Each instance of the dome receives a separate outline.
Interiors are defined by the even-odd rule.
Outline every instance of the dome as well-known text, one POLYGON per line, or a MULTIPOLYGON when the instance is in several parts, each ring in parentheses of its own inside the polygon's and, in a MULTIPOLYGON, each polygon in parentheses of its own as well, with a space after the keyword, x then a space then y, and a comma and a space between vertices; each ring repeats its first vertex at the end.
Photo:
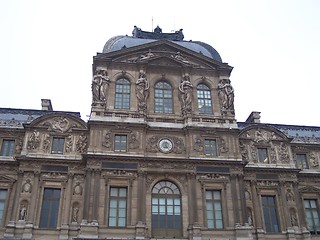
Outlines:
POLYGON ((199 41, 183 41, 182 29, 173 33, 162 33, 162 31, 158 26, 154 32, 149 32, 143 31, 135 26, 133 32, 133 36, 116 36, 109 39, 106 43, 103 49, 103 53, 107 53, 120 50, 124 48, 128 48, 149 43, 157 41, 161 39, 165 39, 200 54, 220 62, 223 62, 218 52, 210 45, 206 43, 199 41))

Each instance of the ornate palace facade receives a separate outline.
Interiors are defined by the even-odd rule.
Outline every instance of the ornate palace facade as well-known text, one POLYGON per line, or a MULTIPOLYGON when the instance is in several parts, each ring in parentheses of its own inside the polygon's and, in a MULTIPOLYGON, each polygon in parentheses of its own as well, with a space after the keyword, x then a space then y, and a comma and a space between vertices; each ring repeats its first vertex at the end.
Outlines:
POLYGON ((197 41, 184 41, 182 30, 166 34, 158 27, 152 32, 146 32, 134 26, 133 36, 116 36, 107 41, 102 52, 96 55, 93 60, 92 101, 91 116, 87 123, 82 120, 79 113, 53 111, 50 100, 42 99, 42 110, 0 108, 0 237, 11 239, 154 239, 158 238, 173 239, 320 239, 319 209, 320 199, 320 127, 311 127, 260 123, 260 112, 253 112, 245 122, 236 122, 234 107, 234 90, 229 79, 233 68, 222 61, 218 52, 208 44, 197 41))

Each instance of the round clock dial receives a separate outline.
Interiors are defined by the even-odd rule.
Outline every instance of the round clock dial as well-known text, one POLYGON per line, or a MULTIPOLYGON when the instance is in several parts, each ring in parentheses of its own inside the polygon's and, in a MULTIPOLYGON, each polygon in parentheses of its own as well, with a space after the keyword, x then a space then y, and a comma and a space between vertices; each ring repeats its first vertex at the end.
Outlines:
POLYGON ((159 147, 162 152, 166 153, 170 152, 173 148, 173 142, 172 144, 171 140, 167 139, 161 139, 159 142, 159 147))

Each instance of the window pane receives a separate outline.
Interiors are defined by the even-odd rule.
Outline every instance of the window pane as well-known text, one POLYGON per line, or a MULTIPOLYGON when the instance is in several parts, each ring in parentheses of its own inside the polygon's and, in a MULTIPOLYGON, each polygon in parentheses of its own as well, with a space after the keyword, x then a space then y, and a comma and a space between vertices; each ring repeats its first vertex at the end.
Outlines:
POLYGON ((1 150, 1 156, 11 156, 13 155, 14 145, 15 141, 13 140, 3 140, 1 150))
POLYGON ((208 86, 207 86, 203 84, 199 84, 197 88, 198 104, 198 110, 200 114, 212 114, 212 107, 211 92, 208 86))
POLYGON ((44 191, 42 207, 40 217, 40 228, 56 228, 57 226, 57 222, 59 210, 60 198, 60 194, 61 190, 57 189, 45 188, 44 191))
POLYGON ((204 145, 205 143, 204 149, 205 155, 213 157, 217 156, 216 147, 216 141, 214 140, 205 140, 204 145))
POLYGON ((64 148, 64 143, 65 139, 63 138, 53 138, 52 147, 51 152, 54 154, 63 154, 64 148))
POLYGON ((260 163, 266 163, 270 162, 268 160, 268 153, 266 148, 258 148, 258 158, 260 163))
POLYGON ((207 220, 208 228, 223 228, 223 221, 221 201, 221 192, 218 190, 207 190, 206 193, 206 206, 207 220))
POLYGON ((127 189, 122 187, 111 187, 110 190, 109 211, 109 226, 116 226, 121 227, 125 226, 126 212, 127 211, 126 206, 126 200, 127 202, 126 195, 127 189))
POLYGON ((278 218, 276 209, 275 198, 274 196, 262 196, 262 204, 264 216, 265 230, 268 232, 278 232, 279 230, 278 218))
POLYGON ((161 81, 163 82, 158 82, 155 86, 155 112, 160 113, 172 113, 173 111, 173 106, 172 89, 171 85, 168 84, 168 83, 161 81))
POLYGON ((115 94, 115 108, 118 109, 129 109, 130 107, 130 81, 129 81, 126 79, 119 79, 116 81, 115 94))
POLYGON ((7 190, 1 189, 0 190, 0 224, 2 224, 4 216, 5 204, 7 194, 7 190))

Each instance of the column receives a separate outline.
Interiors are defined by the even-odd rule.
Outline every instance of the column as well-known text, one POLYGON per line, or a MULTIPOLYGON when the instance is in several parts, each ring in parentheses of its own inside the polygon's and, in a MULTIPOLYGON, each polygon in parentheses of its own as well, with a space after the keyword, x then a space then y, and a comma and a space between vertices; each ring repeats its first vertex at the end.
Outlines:
POLYGON ((73 185, 74 174, 72 173, 70 173, 68 177, 67 187, 66 190, 65 199, 64 212, 63 216, 62 225, 68 225, 70 221, 69 216, 70 216, 71 208, 70 210, 71 201, 71 197, 73 193, 72 187, 73 185))
POLYGON ((89 215, 90 198, 91 180, 92 169, 88 169, 87 168, 85 178, 86 176, 85 182, 84 195, 83 212, 83 221, 88 221, 89 215))
MULTIPOLYGON (((13 204, 10 219, 9 225, 10 224, 14 224, 16 219, 18 208, 19 210, 19 203, 21 188, 23 176, 24 175, 23 171, 19 171, 18 174, 18 178, 17 180, 15 189, 13 199, 13 204)), ((29 211, 31 210, 29 209, 28 209, 29 211)))
POLYGON ((254 224, 256 228, 260 228, 261 229, 263 228, 262 223, 262 218, 260 210, 260 202, 257 191, 256 186, 256 181, 251 181, 251 186, 252 198, 254 214, 254 224))
POLYGON ((95 169, 94 172, 93 184, 94 184, 92 188, 93 193, 92 216, 92 220, 98 222, 98 212, 99 202, 100 186, 100 182, 101 170, 99 169, 95 169))
POLYGON ((40 173, 41 172, 37 171, 35 172, 34 173, 34 179, 32 188, 32 192, 31 203, 28 216, 28 220, 27 223, 34 224, 35 220, 35 212, 37 208, 35 207, 38 205, 39 201, 39 197, 40 195, 41 189, 39 189, 39 181, 40 173))
POLYGON ((231 177, 231 188, 232 196, 231 194, 233 207, 234 218, 234 222, 236 223, 240 223, 239 211, 238 198, 237 185, 236 187, 237 180, 237 176, 236 174, 232 174, 231 177))

